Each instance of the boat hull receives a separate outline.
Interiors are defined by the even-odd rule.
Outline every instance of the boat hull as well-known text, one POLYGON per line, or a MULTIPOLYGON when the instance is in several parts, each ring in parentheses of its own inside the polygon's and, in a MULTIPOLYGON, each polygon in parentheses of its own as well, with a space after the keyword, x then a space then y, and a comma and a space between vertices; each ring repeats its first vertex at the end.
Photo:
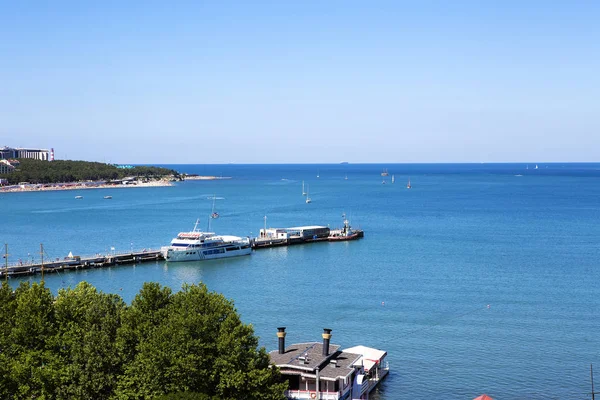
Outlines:
POLYGON ((222 248, 216 249, 194 249, 190 250, 180 249, 175 250, 171 249, 168 249, 165 254, 165 258, 167 262, 203 261, 249 255, 251 254, 252 250, 248 243, 247 247, 231 250, 222 248))
POLYGON ((332 236, 328 237, 328 241, 344 241, 355 240, 361 237, 363 237, 358 233, 351 233, 353 234, 342 236, 332 236))

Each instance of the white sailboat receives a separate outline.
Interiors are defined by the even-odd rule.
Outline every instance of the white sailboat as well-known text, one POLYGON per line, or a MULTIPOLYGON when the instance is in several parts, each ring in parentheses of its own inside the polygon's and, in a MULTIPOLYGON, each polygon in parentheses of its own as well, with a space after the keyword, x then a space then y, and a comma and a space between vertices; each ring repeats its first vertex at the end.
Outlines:
POLYGON ((348 180, 347 173, 344 179, 347 180, 348 180))
POLYGON ((395 176, 393 175, 392 174, 391 181, 392 184, 395 183, 395 176))
POLYGON ((320 178, 320 177, 319 170, 316 177, 319 178, 320 178))
POLYGON ((302 182, 302 195, 304 196, 308 195, 307 194, 305 190, 304 179, 302 182))
POLYGON ((407 185, 407 189, 411 189, 412 185, 411 187, 410 177, 409 177, 407 185))
POLYGON ((535 168, 536 169, 538 169, 538 165, 536 163, 535 168))
POLYGON ((309 196, 309 188, 307 183, 307 189, 306 198, 305 202, 307 203, 311 203, 311 200, 309 196))
POLYGON ((213 195, 213 204, 210 218, 215 219, 219 217, 219 215, 216 211, 215 213, 215 205, 216 195, 213 195))

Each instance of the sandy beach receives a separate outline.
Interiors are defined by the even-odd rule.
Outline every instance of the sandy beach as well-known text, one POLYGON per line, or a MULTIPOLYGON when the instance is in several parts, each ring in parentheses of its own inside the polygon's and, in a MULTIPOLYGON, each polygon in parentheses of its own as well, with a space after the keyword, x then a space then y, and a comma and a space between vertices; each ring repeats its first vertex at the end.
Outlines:
POLYGON ((70 183, 50 184, 25 184, 0 187, 0 193, 28 192, 47 191, 72 190, 91 189, 114 189, 129 188, 173 186, 172 182, 168 180, 157 180, 159 181, 140 182, 121 184, 93 183, 87 182, 70 183))

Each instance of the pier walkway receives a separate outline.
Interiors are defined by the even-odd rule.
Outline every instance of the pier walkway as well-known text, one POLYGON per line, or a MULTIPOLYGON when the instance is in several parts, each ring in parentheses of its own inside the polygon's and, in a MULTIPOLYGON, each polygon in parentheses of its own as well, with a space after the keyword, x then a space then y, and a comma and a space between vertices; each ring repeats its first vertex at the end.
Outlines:
MULTIPOLYGON (((6 263, 7 254, 4 255, 4 265, 0 265, 0 277, 23 276, 39 273, 48 273, 91 268, 98 268, 117 265, 134 265, 146 262, 166 261, 161 249, 149 249, 135 250, 131 251, 107 254, 98 254, 91 256, 78 256, 70 254, 63 258, 45 258, 39 261, 30 260, 6 263)), ((308 226, 302 227, 275 229, 261 229, 261 236, 250 239, 251 247, 255 250, 273 247, 331 241, 336 231, 323 226, 308 226)), ((355 228, 356 237, 364 237, 364 231, 355 228)))
POLYGON ((0 266, 0 276, 18 276, 29 275, 42 272, 47 273, 90 268, 96 268, 115 265, 138 264, 143 262, 164 260, 163 256, 160 250, 152 249, 145 249, 137 251, 133 251, 125 253, 88 256, 81 257, 79 256, 65 257, 61 259, 52 259, 36 262, 26 262, 20 261, 10 263, 0 266))

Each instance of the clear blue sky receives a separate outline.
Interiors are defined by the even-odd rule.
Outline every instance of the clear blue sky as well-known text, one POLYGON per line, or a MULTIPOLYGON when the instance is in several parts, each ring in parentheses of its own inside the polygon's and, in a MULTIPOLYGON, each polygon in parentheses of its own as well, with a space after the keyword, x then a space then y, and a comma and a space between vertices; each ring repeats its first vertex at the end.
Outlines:
POLYGON ((599 161, 600 137, 600 2, 596 1, 342 1, 201 2, 134 1, 20 1, 0 3, 0 146, 55 148, 57 158, 126 163, 203 163, 436 162, 599 161))

